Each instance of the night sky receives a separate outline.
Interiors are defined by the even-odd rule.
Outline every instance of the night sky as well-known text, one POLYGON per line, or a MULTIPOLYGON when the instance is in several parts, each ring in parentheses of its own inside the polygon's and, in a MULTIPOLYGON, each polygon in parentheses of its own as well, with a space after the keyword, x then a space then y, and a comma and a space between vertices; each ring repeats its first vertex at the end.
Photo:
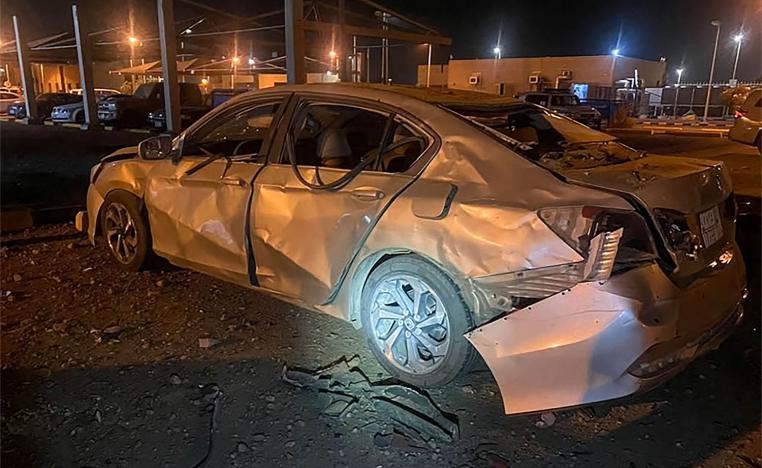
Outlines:
MULTIPOLYGON (((376 0, 428 25, 453 38, 453 48, 436 48, 434 63, 445 62, 450 54, 457 58, 491 57, 493 48, 499 41, 505 57, 606 54, 618 45, 623 55, 657 60, 666 56, 670 81, 675 78, 674 70, 680 65, 684 66, 683 82, 707 81, 716 29, 709 22, 716 18, 722 22, 716 74, 717 81, 730 78, 736 48, 731 36, 741 30, 745 32, 738 73, 741 80, 756 80, 762 78, 762 0, 640 0, 636 1, 550 0, 457 0, 376 0)), ((3 41, 11 39, 10 14, 20 14, 29 22, 34 38, 71 29, 70 2, 58 0, 0 0, 0 36, 3 41)), ((101 13, 98 19, 105 23, 125 20, 127 7, 132 6, 138 22, 155 29, 154 2, 146 0, 103 0, 98 3, 101 13)), ((425 46, 409 45, 392 49, 391 55, 392 74, 397 82, 414 81, 416 63, 426 63, 425 46)), ((283 2, 276 0, 197 0, 235 14, 251 15, 281 7, 283 2)), ((198 15, 200 11, 176 2, 176 19, 198 15)), ((352 10, 355 0, 346 0, 348 8, 352 10)))

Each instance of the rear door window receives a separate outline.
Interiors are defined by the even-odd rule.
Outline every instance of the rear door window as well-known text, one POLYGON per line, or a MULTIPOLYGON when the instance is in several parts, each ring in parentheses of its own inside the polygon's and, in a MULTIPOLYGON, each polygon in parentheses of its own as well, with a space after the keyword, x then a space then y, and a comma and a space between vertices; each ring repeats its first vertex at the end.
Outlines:
MULTIPOLYGON (((375 171, 393 173, 405 172, 420 156, 428 145, 427 138, 411 126, 396 116, 385 112, 349 105, 316 103, 303 106, 297 115, 290 139, 293 144, 293 155, 297 165, 375 171)), ((285 162, 290 162, 287 154, 285 162)))

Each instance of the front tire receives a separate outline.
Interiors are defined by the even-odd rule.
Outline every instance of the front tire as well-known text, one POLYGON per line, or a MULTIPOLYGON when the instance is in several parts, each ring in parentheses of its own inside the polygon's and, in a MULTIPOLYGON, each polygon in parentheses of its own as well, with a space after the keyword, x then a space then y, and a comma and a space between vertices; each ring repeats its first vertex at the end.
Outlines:
POLYGON ((372 272, 364 286, 362 298, 362 324, 370 349, 384 369, 397 379, 421 387, 434 387, 447 384, 470 367, 475 357, 475 351, 463 335, 474 326, 473 318, 458 289, 449 277, 431 264, 417 256, 397 256, 383 263, 372 272))
POLYGON ((106 241, 106 245, 112 256, 122 268, 131 271, 139 271, 145 268, 154 257, 151 242, 151 236, 147 218, 141 208, 139 199, 128 192, 117 190, 108 194, 101 210, 101 231, 106 241))

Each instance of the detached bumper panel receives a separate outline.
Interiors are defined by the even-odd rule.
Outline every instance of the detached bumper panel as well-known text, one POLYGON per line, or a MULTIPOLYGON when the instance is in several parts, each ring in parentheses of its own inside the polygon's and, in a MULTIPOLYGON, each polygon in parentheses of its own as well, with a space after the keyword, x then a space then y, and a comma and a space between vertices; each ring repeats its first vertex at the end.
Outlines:
POLYGON ((739 307, 745 288, 745 274, 741 257, 736 255, 732 262, 700 279, 687 288, 681 289, 674 285, 656 265, 643 266, 612 277, 606 283, 590 282, 582 283, 475 329, 466 335, 487 363, 500 388, 506 415, 581 405, 622 397, 655 386, 671 377, 701 353, 717 347, 730 334, 742 311, 739 307), (657 361, 687 347, 691 350, 680 354, 679 361, 642 379, 629 371, 648 360, 657 361))

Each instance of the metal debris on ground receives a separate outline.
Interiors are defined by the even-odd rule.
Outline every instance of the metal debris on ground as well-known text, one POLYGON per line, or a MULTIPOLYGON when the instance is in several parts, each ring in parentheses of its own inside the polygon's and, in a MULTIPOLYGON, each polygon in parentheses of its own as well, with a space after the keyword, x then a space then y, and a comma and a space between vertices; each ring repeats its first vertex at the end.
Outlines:
POLYGON ((360 360, 356 355, 349 359, 343 357, 327 365, 312 371, 284 366, 282 372, 282 380, 291 385, 317 392, 322 408, 322 413, 328 416, 339 418, 351 412, 355 414, 362 413, 374 415, 376 424, 371 425, 381 429, 374 435, 374 444, 380 447, 412 447, 416 448, 435 447, 438 442, 451 442, 459 438, 459 427, 457 417, 441 410, 426 393, 419 389, 401 384, 373 383, 358 366, 360 360))

